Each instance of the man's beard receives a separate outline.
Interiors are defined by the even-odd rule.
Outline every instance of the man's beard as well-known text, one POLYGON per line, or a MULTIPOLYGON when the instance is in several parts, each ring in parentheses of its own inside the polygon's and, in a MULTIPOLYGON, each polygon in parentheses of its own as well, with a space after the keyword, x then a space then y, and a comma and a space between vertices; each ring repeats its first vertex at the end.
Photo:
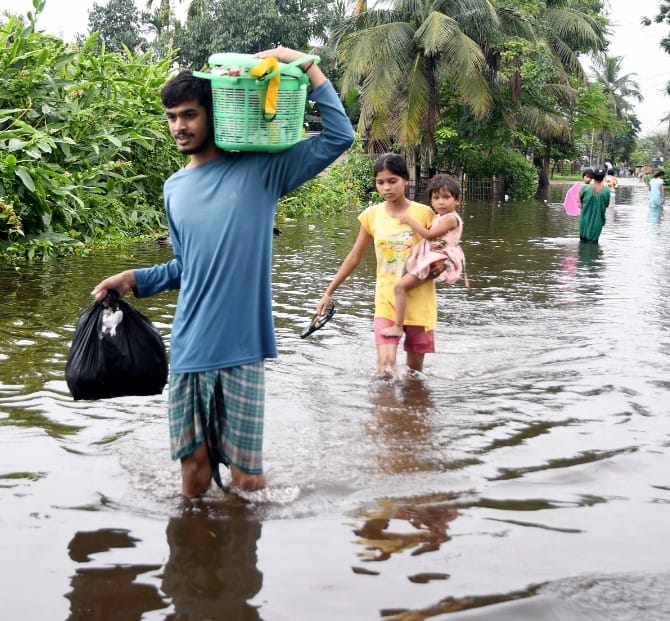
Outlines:
POLYGON ((209 134, 208 136, 203 137, 201 141, 193 146, 186 147, 182 149, 178 147, 181 154, 188 155, 198 154, 203 151, 208 147, 209 143, 209 134))

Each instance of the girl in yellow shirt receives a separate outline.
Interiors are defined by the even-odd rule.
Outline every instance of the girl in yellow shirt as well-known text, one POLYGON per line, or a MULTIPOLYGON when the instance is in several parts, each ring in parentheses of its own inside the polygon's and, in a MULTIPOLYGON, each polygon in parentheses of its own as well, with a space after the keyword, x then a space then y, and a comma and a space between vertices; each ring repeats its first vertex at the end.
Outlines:
MULTIPOLYGON (((404 158, 397 154, 388 153, 379 157, 374 167, 375 183, 378 193, 384 198, 383 202, 369 207, 358 216, 360 227, 357 239, 327 288, 325 294, 317 306, 317 314, 323 314, 336 290, 359 265, 369 245, 373 243, 377 260, 374 323, 377 354, 377 374, 384 376, 394 375, 398 346, 401 336, 382 336, 381 331, 395 324, 395 304, 394 287, 403 275, 405 265, 420 237, 406 224, 401 223, 398 218, 403 215, 409 216, 426 228, 430 227, 435 213, 427 206, 406 199, 406 190, 409 184, 409 174, 404 158)), ((434 332, 437 316, 437 309, 434 280, 430 279, 408 293, 404 325, 404 345, 407 366, 414 371, 423 371, 424 354, 434 352, 434 332)))

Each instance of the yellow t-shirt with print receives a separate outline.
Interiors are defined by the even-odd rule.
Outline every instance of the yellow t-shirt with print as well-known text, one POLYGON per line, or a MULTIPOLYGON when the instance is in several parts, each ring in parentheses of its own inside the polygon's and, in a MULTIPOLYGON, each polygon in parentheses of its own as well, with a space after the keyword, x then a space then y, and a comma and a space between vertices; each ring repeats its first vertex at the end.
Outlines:
MULTIPOLYGON (((383 203, 369 207, 357 217, 364 228, 373 239, 377 262, 375 298, 375 317, 382 317, 395 321, 395 305, 394 286, 403 275, 406 262, 410 256, 415 245, 420 239, 408 225, 403 224, 388 214, 383 203)), ((435 329, 437 317, 435 286, 433 279, 428 281, 409 291, 404 324, 423 326, 427 329, 435 329)), ((434 213, 428 206, 411 201, 406 214, 424 226, 430 228, 434 213)))

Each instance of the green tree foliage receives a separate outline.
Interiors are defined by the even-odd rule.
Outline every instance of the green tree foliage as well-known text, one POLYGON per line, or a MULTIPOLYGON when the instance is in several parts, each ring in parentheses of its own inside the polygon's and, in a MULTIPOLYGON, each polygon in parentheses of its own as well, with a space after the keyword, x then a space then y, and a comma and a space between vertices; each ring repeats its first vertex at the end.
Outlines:
MULTIPOLYGON (((661 0, 659 3, 658 13, 653 17, 653 21, 660 24, 665 22, 670 25, 670 0, 661 0)), ((660 43, 661 47, 670 55, 670 34, 669 34, 663 38, 660 43)), ((646 16, 642 21, 643 24, 648 26, 652 24, 652 19, 646 16)))
POLYGON ((65 247, 115 236, 136 235, 161 226, 163 221, 161 198, 163 180, 179 165, 180 159, 167 132, 159 91, 168 73, 169 62, 151 63, 148 56, 95 51, 94 36, 79 49, 35 30, 34 23, 26 24, 12 16, 0 29, 0 70, 3 76, 0 101, 0 213, 0 253, 18 253, 15 243, 21 237, 29 255, 51 253, 56 242, 66 242, 65 247))
POLYGON ((573 128, 575 135, 578 136, 592 132, 610 124, 614 121, 612 112, 607 105, 607 98, 601 87, 596 82, 590 81, 585 84, 578 87, 578 93, 576 105, 572 116, 573 128))
POLYGON ((640 102, 643 98, 633 73, 621 75, 622 57, 611 57, 604 54, 597 57, 594 66, 594 74, 595 82, 605 97, 605 106, 609 114, 608 123, 600 126, 597 130, 599 149, 597 160, 601 162, 605 160, 618 161, 632 150, 631 135, 640 124, 632 114, 633 107, 630 100, 634 99, 640 102))
POLYGON ((578 55, 604 49, 606 21, 600 13, 603 4, 598 0, 500 0, 490 3, 484 0, 416 2, 412 0, 394 0, 382 8, 355 13, 334 33, 344 67, 343 90, 356 89, 360 94, 359 130, 375 140, 397 145, 405 150, 411 163, 414 148, 420 147, 421 162, 430 167, 444 155, 436 153, 436 131, 440 130, 442 143, 449 129, 459 132, 456 126, 446 127, 444 120, 455 116, 444 108, 439 92, 445 83, 452 92, 449 104, 458 112, 457 123, 462 126, 460 115, 466 115, 473 143, 487 143, 492 124, 498 128, 497 134, 511 139, 510 146, 526 150, 535 150, 541 171, 547 167, 552 147, 557 142, 566 145, 573 139, 568 115, 576 100, 576 91, 569 78, 586 79, 578 55))
MULTIPOLYGON (((179 26, 174 14, 170 0, 146 0, 146 10, 141 12, 142 27, 148 38, 155 58, 160 59, 168 57, 174 57, 174 32, 179 26)), ((196 10, 205 0, 192 0, 189 6, 191 10, 196 10)))
POLYGON ((526 200, 532 197, 535 193, 537 185, 537 172, 534 166, 520 153, 499 147, 487 153, 475 150, 469 150, 464 153, 464 165, 470 179, 479 179, 486 180, 492 177, 502 178, 504 182, 504 192, 513 199, 520 200, 526 200))
POLYGON ((626 113, 632 112, 632 103, 628 100, 635 99, 641 102, 643 98, 639 88, 639 84, 635 79, 636 73, 621 74, 623 58, 619 56, 613 57, 603 54, 596 57, 594 65, 594 71, 596 82, 601 88, 606 98, 607 105, 617 118, 622 119, 626 113))
POLYGON ((360 91, 360 110, 359 131, 371 139, 397 145, 404 150, 412 164, 417 147, 430 166, 433 162, 435 145, 434 134, 440 111, 440 86, 443 81, 448 81, 463 103, 480 119, 489 113, 493 102, 485 75, 486 57, 479 43, 494 38, 500 23, 494 7, 486 0, 466 0, 462 2, 416 2, 409 0, 396 0, 387 8, 372 9, 352 15, 334 32, 333 43, 339 48, 341 62, 345 66, 342 87, 345 93, 354 90, 360 91))
POLYGON ((99 36, 95 44, 99 49, 103 44, 107 51, 123 52, 124 47, 134 50, 142 40, 140 33, 141 26, 140 19, 140 14, 135 5, 134 0, 109 0, 106 4, 95 3, 88 14, 88 25, 90 33, 97 32, 99 36))
POLYGON ((617 164, 628 163, 636 147, 636 137, 640 129, 640 125, 639 121, 635 115, 631 115, 621 122, 620 129, 612 137, 609 147, 609 151, 607 155, 607 159, 612 162, 616 162, 617 164))
POLYGON ((630 161, 633 166, 650 166, 655 159, 664 156, 664 161, 668 162, 667 155, 669 147, 666 134, 662 132, 655 132, 637 141, 635 149, 631 155, 630 161))
POLYGON ((227 52, 250 53, 282 45, 296 49, 309 49, 312 40, 323 38, 331 17, 328 0, 212 0, 208 2, 198 2, 189 12, 185 24, 176 24, 174 35, 174 46, 177 50, 180 65, 199 68, 206 64, 208 58, 212 53, 227 52))
POLYGON ((497 110, 502 111, 502 119, 521 136, 526 136, 518 145, 533 157, 539 172, 539 186, 547 187, 552 154, 569 152, 574 139, 571 117, 577 102, 577 91, 575 87, 586 83, 586 76, 579 57, 583 53, 595 53, 605 49, 606 20, 602 14, 603 4, 597 0, 550 0, 543 2, 528 1, 521 3, 511 2, 507 12, 514 16, 505 20, 504 37, 497 47, 500 58, 497 74, 505 79, 493 81, 496 87, 497 110))

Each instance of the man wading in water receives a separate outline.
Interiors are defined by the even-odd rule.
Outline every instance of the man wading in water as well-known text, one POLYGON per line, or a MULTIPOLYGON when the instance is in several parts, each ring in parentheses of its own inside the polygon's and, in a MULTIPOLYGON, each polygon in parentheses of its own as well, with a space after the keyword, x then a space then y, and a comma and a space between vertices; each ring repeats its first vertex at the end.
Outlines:
MULTIPOLYGON (((323 124, 322 132, 279 153, 223 152, 214 143, 210 80, 197 78, 185 70, 165 84, 161 94, 171 133, 180 152, 189 156, 188 163, 165 182, 164 202, 175 258, 148 268, 123 271, 100 282, 91 293, 100 301, 111 288, 122 296, 132 289, 136 297, 146 297, 168 289, 180 289, 172 328, 168 414, 172 458, 181 460, 182 492, 189 499, 207 492, 213 476, 220 487, 219 463, 230 467, 233 485, 245 490, 257 490, 267 485, 262 464, 264 409, 264 359, 277 357, 272 311, 271 284, 271 257, 273 226, 277 200, 323 170, 351 145, 355 135, 333 86, 311 59, 299 65, 309 78, 311 89, 310 99, 318 104, 323 124)), ((302 52, 281 47, 256 54, 259 59, 271 57, 288 64, 305 56, 302 52)))

